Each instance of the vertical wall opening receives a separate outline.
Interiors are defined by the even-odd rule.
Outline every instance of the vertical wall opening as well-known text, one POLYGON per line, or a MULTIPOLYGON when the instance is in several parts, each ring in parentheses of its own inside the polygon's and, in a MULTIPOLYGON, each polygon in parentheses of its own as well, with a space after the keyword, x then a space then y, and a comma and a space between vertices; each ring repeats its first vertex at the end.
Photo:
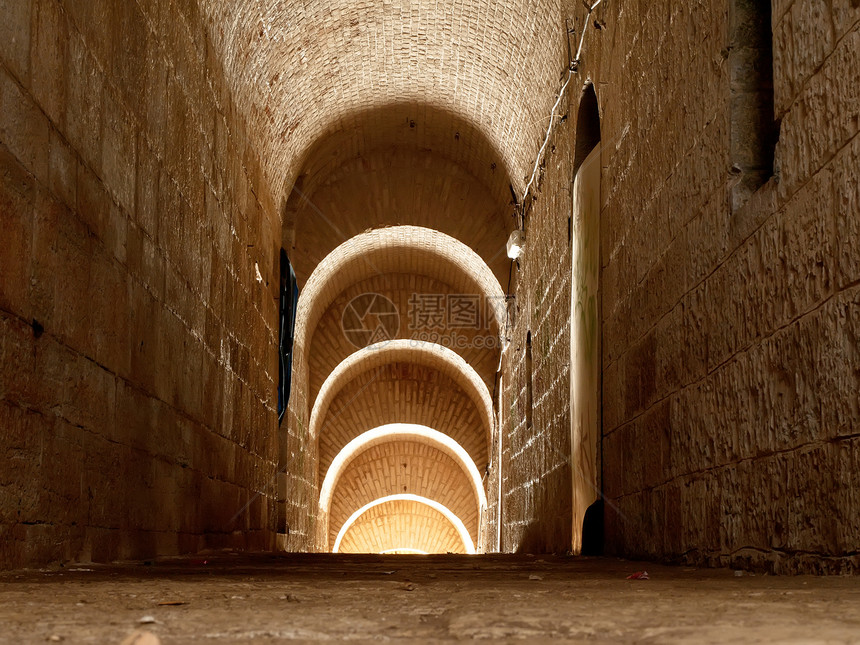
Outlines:
POLYGON ((288 432, 283 422, 289 401, 291 389, 292 363, 297 303, 299 291, 295 274, 286 251, 282 248, 279 255, 279 271, 280 275, 279 296, 278 352, 279 366, 277 407, 278 419, 278 464, 277 533, 288 534, 287 517, 287 482, 286 478, 288 455, 288 432))
POLYGON ((528 330, 526 340, 526 355, 525 359, 526 377, 526 426, 530 431, 533 427, 533 369, 532 346, 532 333, 528 330))
POLYGON ((730 78, 730 151, 732 180, 731 187, 731 203, 733 210, 743 206, 752 194, 774 175, 774 153, 779 134, 779 124, 774 115, 772 20, 770 0, 730 0, 728 58, 730 78))
POLYGON ((576 136, 574 164, 574 173, 577 173, 586 159, 599 143, 601 139, 600 122, 597 97, 592 84, 589 83, 584 89, 578 110, 576 136))
POLYGON ((280 286, 279 309, 279 364, 278 399, 278 419, 280 425, 286 412, 290 394, 292 361, 298 291, 296 276, 285 250, 281 248, 280 255, 280 286))
POLYGON ((602 515, 594 505, 599 502, 602 489, 602 380, 602 341, 600 327, 600 278, 601 138, 598 102, 593 86, 589 84, 584 88, 578 111, 575 150, 571 221, 571 311, 570 380, 572 515, 572 552, 577 553, 584 549, 591 553, 602 548, 602 515))

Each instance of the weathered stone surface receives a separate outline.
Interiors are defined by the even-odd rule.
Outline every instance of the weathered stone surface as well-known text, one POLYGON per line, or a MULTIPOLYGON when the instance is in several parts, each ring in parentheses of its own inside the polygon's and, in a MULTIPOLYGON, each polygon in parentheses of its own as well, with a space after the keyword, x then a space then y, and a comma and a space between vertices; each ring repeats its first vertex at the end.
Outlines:
POLYGON ((774 18, 774 83, 776 100, 775 109, 777 115, 781 115, 788 111, 790 105, 794 99, 802 90, 810 76, 819 69, 824 59, 832 53, 834 45, 833 23, 829 3, 824 0, 813 0, 805 2, 794 1, 790 8, 778 22, 774 18))
POLYGON ((4 4, 4 19, 0 28, 0 41, 5 44, 0 53, 0 58, 4 65, 8 69, 18 78, 20 82, 26 85, 29 81, 30 59, 30 46, 32 34, 32 18, 34 1, 30 0, 17 0, 4 4))
MULTIPOLYGON (((0 358, 0 405, 13 417, 3 424, 4 483, 0 530, 12 537, 3 551, 2 567, 72 559, 107 560, 200 549, 204 530, 229 534, 236 544, 266 546, 273 526, 267 508, 272 473, 272 443, 251 429, 272 426, 271 377, 253 376, 251 364, 229 367, 220 362, 221 347, 230 337, 250 356, 250 344, 263 356, 272 345, 273 332, 260 313, 252 316, 210 300, 212 255, 202 224, 204 186, 224 174, 236 145, 203 174, 201 164, 190 163, 205 135, 216 140, 214 113, 227 113, 232 138, 243 135, 226 98, 197 90, 195 110, 173 122, 172 143, 164 145, 167 75, 188 53, 163 32, 155 33, 138 3, 114 7, 112 3, 38 1, 12 3, 14 13, 4 18, 0 84, 0 217, 5 240, 0 251, 0 358), (204 382, 215 405, 228 391, 242 392, 239 415, 214 414, 204 396, 204 382), (230 527, 231 520, 253 496, 248 520, 230 527), (184 161, 171 163, 167 149, 184 151, 184 161), (207 336, 206 311, 219 323, 207 336)), ((258 177, 240 213, 233 195, 225 195, 225 220, 263 217, 257 196, 267 192, 258 177)), ((248 260, 221 252, 222 281, 248 260)), ((241 304, 245 310, 274 312, 249 291, 241 304)), ((199 86, 221 68, 193 68, 199 86)), ((268 356, 254 361, 272 370, 268 356)), ((161 6, 145 8, 161 16, 161 6)))
MULTIPOLYGON (((853 250, 858 209, 855 173, 858 128, 855 71, 856 10, 845 4, 785 2, 773 6, 776 103, 783 126, 778 152, 778 182, 764 186, 744 210, 732 212, 718 183, 703 201, 690 187, 705 181, 729 182, 719 162, 670 144, 671 135, 658 128, 633 127, 654 120, 648 89, 615 92, 610 86, 603 88, 603 134, 619 138, 605 171, 608 195, 604 209, 604 274, 604 487, 624 516, 607 516, 608 546, 619 553, 652 553, 668 559, 682 552, 687 560, 702 562, 758 562, 777 571, 839 569, 840 563, 816 564, 817 556, 845 554, 845 545, 860 538, 849 515, 853 502, 851 447, 841 439, 858 420, 856 339, 850 322, 858 273, 853 250), (670 397, 668 483, 662 498, 653 494, 656 445, 642 446, 646 419, 655 418, 663 397, 670 397), (657 278, 666 265, 649 261, 664 251, 683 258, 682 299, 657 278), (639 536, 651 535, 653 511, 668 524, 680 516, 681 535, 656 546, 639 536), (665 226, 659 213, 666 203, 663 195, 671 195, 675 239, 687 240, 680 247, 641 232, 665 226), (655 338, 656 391, 650 393, 648 338, 655 338), (665 181, 655 150, 660 148, 678 167, 665 181)), ((668 51, 683 51, 668 35, 650 34, 647 26, 624 26, 622 14, 616 28, 627 35, 622 68, 611 55, 596 64, 595 80, 630 74, 643 59, 664 61, 668 51)), ((700 93, 690 87, 660 86, 690 113, 705 105, 725 105, 727 95, 720 79, 700 93)), ((701 124, 682 130, 690 140, 705 142, 726 153, 725 130, 701 124)), ((719 37, 702 51, 717 61, 719 37)), ((693 61, 680 65, 688 78, 696 78, 693 61)), ((719 15, 702 27, 718 35, 719 15)))
MULTIPOLYGON (((777 572, 852 570, 860 540, 858 488, 860 212, 860 8, 855 0, 780 0, 772 3, 774 116, 781 124, 773 177, 757 176, 767 137, 741 102, 770 100, 766 72, 749 50, 761 51, 763 34, 719 2, 602 4, 594 16, 575 2, 394 2, 356 9, 355 3, 310 1, 294 12, 252 3, 79 0, 15 0, 4 4, 0 41, 0 568, 69 559, 141 558, 213 547, 270 548, 278 541, 294 551, 320 549, 319 476, 334 455, 308 427, 312 408, 325 377, 353 352, 341 330, 343 304, 361 288, 386 294, 403 310, 413 294, 464 295, 473 269, 453 262, 427 276, 414 239, 394 272, 371 271, 334 293, 295 358, 292 400, 283 426, 276 424, 279 253, 282 247, 294 257, 302 285, 333 248, 370 227, 410 224, 441 230, 475 249, 509 300, 501 332, 506 348, 462 350, 493 401, 495 419, 477 421, 432 388, 449 376, 405 366, 341 405, 340 439, 393 416, 451 427, 482 466, 489 506, 469 530, 501 551, 566 551, 576 542, 571 509, 577 462, 571 459, 571 400, 572 187, 584 83, 594 83, 601 143, 599 332, 602 445, 594 488, 606 495, 606 547, 614 553, 683 562, 761 567, 777 572), (549 110, 568 73, 567 29, 572 48, 586 26, 583 56, 553 117, 549 110), (526 253, 514 264, 505 258, 505 239, 522 226, 526 253), (551 119, 554 124, 525 204, 523 194, 551 119)), ((355 494, 385 478, 356 470, 349 475, 355 494)))

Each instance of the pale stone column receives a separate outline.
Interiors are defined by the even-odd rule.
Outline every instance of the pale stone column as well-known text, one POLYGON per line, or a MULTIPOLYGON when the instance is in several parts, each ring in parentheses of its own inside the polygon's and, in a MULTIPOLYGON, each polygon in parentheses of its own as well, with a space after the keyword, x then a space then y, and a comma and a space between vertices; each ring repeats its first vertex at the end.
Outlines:
POLYGON ((598 442, 600 430, 599 394, 600 390, 599 311, 599 273, 600 153, 601 147, 599 143, 587 157, 577 172, 573 188, 571 336, 570 375, 572 499, 573 509, 572 551, 579 554, 582 544, 582 527, 586 509, 598 498, 598 442))

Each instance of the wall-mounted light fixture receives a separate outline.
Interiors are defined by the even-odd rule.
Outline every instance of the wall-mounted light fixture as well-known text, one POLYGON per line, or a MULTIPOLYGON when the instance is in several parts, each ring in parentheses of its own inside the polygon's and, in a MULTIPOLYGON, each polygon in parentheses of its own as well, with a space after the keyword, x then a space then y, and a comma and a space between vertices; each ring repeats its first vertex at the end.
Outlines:
POLYGON ((508 239, 506 247, 507 249, 507 256, 513 260, 517 260, 524 254, 525 240, 525 234, 524 230, 519 230, 519 229, 512 232, 508 239))

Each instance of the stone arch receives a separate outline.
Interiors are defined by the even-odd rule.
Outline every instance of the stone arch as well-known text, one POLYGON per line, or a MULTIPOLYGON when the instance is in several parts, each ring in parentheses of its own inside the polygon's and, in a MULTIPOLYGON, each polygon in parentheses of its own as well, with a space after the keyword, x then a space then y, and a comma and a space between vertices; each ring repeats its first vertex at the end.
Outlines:
MULTIPOLYGON (((296 355, 308 366, 310 383, 309 404, 313 404, 319 384, 344 357, 356 349, 336 326, 342 318, 341 307, 331 310, 338 296, 350 287, 370 279, 383 277, 386 282, 379 287, 390 286, 391 280, 386 276, 403 276, 407 279, 398 289, 408 300, 412 276, 424 276, 448 287, 449 293, 473 295, 480 299, 479 304, 485 307, 504 302, 504 295, 498 280, 485 263, 474 251, 454 238, 434 230, 411 226, 398 226, 368 231, 341 244, 318 265, 302 291, 299 300, 296 327, 296 355), (328 312, 327 342, 314 357, 310 357, 318 324, 328 312)), ((487 347, 474 342, 477 330, 467 330, 465 347, 457 347, 458 352, 477 369, 486 383, 492 383, 497 365, 498 345, 487 347)), ((396 333, 400 338, 408 335, 407 312, 400 312, 396 333)), ((498 337, 498 322, 495 316, 486 316, 489 337, 498 337)), ((408 303, 403 301, 397 304, 402 308, 408 303)), ((350 303, 338 303, 345 307, 350 303)))
POLYGON ((450 552, 472 554, 476 552, 472 539, 462 520, 445 506, 429 498, 408 494, 396 494, 372 501, 353 513, 341 528, 334 542, 332 552, 353 552, 446 553, 450 552), (383 542, 386 538, 391 541, 387 544, 383 542), (371 544, 378 548, 370 548, 371 544))
POLYGON ((506 278, 509 266, 504 252, 499 253, 515 223, 512 204, 512 180, 506 163, 494 144, 487 139, 482 128, 450 110, 436 106, 410 103, 394 103, 355 112, 323 133, 305 150, 292 184, 285 184, 284 239, 294 252, 299 278, 308 278, 317 264, 340 243, 370 228, 398 225, 413 225, 437 230, 463 242, 481 256, 501 282, 506 278))
MULTIPOLYGON (((443 431, 464 447, 480 471, 487 463, 493 423, 493 409, 489 391, 475 370, 460 356, 444 346, 416 341, 396 340, 371 346, 356 352, 340 363, 326 380, 314 404, 309 423, 310 436, 319 446, 319 479, 323 479, 333 459, 347 443, 365 431, 392 422, 428 424, 418 419, 435 416, 437 430, 443 431), (389 407, 379 405, 379 393, 368 388, 368 380, 378 381, 380 372, 385 366, 419 365, 433 370, 441 378, 459 389, 443 397, 428 387, 422 399, 408 397, 408 393, 391 386, 391 396, 396 398, 389 407), (324 427, 337 435, 328 440, 330 450, 320 445, 324 427), (368 406, 361 405, 366 398, 368 406)), ((402 375, 402 367, 400 373, 392 375, 400 379, 402 375)))
POLYGON ((373 499, 396 493, 411 493, 424 495, 446 505, 466 523, 474 542, 478 540, 480 522, 487 505, 486 494, 480 474, 466 451, 448 436, 430 428, 404 424, 392 424, 365 433, 352 441, 338 454, 327 473, 320 490, 319 515, 323 520, 320 527, 326 544, 332 544, 336 532, 351 513, 373 499))

